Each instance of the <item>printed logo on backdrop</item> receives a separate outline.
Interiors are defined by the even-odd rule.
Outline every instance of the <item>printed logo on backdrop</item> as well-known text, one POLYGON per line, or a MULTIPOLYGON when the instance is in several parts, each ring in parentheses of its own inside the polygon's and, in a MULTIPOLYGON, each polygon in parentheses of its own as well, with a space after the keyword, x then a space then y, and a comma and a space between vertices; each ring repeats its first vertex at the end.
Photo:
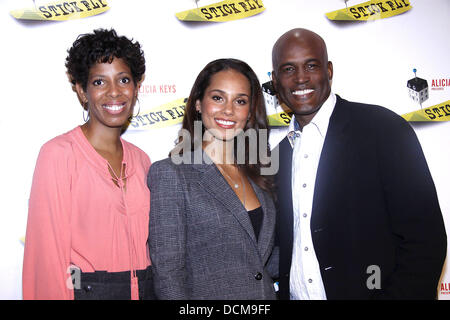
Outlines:
POLYGON ((450 87, 450 79, 432 79, 431 82, 431 90, 442 90, 446 89, 450 87))
POLYGON ((442 282, 440 285, 440 294, 443 295, 450 295, 450 283, 446 283, 442 282))
MULTIPOLYGON (((407 81, 408 94, 414 105, 418 107, 420 106, 420 110, 415 111, 402 115, 404 119, 411 122, 420 121, 435 121, 439 122, 444 121, 450 121, 450 100, 441 103, 433 106, 422 109, 422 105, 429 97, 429 90, 428 81, 424 79, 417 76, 417 69, 414 68, 413 70, 415 77, 407 81)), ((432 86, 436 84, 435 80, 432 80, 432 86)), ((440 85, 444 84, 441 81, 439 84, 440 85)))
MULTIPOLYGON (((227 0, 215 3, 200 7, 198 7, 175 14, 177 18, 182 21, 193 21, 216 22, 225 22, 249 17, 260 13, 265 10, 262 0, 227 0)), ((199 1, 195 1, 198 5, 199 1)))
POLYGON ((412 6, 409 0, 395 0, 383 1, 371 0, 360 4, 348 7, 346 3, 350 1, 345 1, 347 7, 346 8, 327 13, 326 15, 329 20, 361 21, 365 21, 383 19, 395 16, 404 13, 412 8, 412 6))
POLYGON ((30 20, 53 21, 63 21, 73 19, 78 19, 93 16, 104 12, 110 9, 106 0, 76 0, 74 1, 54 1, 43 4, 33 1, 30 7, 9 12, 15 19, 30 20))
POLYGON ((139 96, 143 96, 157 94, 175 94, 177 91, 176 85, 167 83, 163 84, 148 84, 144 83, 140 86, 139 91, 139 96))
POLYGON ((415 75, 415 77, 407 81, 407 85, 408 91, 409 96, 414 102, 422 107, 422 103, 427 100, 428 100, 429 96, 429 90, 428 81, 419 77, 417 77, 417 69, 414 68, 413 71, 415 75))
POLYGON ((153 129, 162 128, 178 124, 182 122, 184 115, 185 106, 188 98, 181 98, 166 104, 153 108, 149 110, 141 110, 138 115, 132 118, 129 126, 127 130, 146 130, 153 129))

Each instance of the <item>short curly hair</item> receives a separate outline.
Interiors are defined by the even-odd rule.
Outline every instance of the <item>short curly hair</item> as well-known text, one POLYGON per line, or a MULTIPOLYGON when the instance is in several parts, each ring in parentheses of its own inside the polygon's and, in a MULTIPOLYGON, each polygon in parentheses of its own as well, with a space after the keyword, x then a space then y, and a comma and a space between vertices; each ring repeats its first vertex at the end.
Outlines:
POLYGON ((139 42, 131 40, 124 36, 119 37, 114 29, 107 30, 105 29, 96 29, 91 33, 79 35, 69 50, 65 65, 71 82, 74 86, 77 83, 81 84, 83 90, 86 90, 90 67, 97 63, 111 63, 114 58, 122 58, 126 63, 130 69, 135 85, 141 80, 145 71, 145 62, 144 53, 139 42))

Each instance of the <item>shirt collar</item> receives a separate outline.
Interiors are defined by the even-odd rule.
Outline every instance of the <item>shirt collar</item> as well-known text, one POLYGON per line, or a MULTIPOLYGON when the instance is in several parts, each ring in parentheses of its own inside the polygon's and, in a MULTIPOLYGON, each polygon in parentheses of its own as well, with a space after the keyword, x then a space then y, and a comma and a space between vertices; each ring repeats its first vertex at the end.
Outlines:
MULTIPOLYGON (((326 134, 330 118, 335 106, 336 102, 336 95, 331 91, 329 96, 315 115, 311 121, 307 126, 311 125, 316 126, 321 136, 324 138, 326 134)), ((289 127, 288 132, 288 140, 293 148, 293 143, 295 139, 301 135, 300 126, 296 120, 293 114, 289 127)))

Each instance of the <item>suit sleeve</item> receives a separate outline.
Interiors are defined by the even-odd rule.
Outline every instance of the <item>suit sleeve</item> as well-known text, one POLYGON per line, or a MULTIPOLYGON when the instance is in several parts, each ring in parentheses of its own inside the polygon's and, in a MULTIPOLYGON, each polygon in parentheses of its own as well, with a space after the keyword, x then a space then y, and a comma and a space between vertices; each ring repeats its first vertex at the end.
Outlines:
POLYGON ((57 145, 48 143, 42 147, 36 164, 29 201, 29 207, 24 255, 22 282, 24 299, 73 299, 73 291, 70 287, 70 274, 68 270, 70 263, 70 210, 71 206, 70 187, 70 160, 65 150, 57 145))
POLYGON ((150 168, 148 179, 148 185, 150 190, 151 198, 149 226, 149 249, 153 268, 155 293, 158 299, 166 300, 189 299, 186 281, 185 258, 186 237, 185 224, 185 216, 182 186, 182 182, 177 173, 175 166, 167 162, 155 162, 150 168))
POLYGON ((434 184, 421 147, 415 133, 408 123, 401 118, 395 118, 391 121, 387 121, 380 134, 378 149, 380 153, 380 169, 382 176, 386 202, 397 247, 396 254, 396 266, 395 271, 387 280, 385 288, 382 288, 382 298, 393 299, 397 298, 408 299, 436 299, 437 287, 446 254, 447 239, 443 220, 434 184))

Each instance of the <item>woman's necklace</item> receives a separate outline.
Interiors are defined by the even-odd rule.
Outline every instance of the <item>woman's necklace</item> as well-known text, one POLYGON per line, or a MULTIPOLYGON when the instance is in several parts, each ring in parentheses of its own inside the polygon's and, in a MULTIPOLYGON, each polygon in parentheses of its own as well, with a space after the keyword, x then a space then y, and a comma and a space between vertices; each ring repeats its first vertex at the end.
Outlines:
MULTIPOLYGON (((239 188, 239 184, 234 181, 234 179, 232 179, 230 175, 222 168, 218 166, 220 172, 230 179, 233 184, 234 184, 234 188, 237 189, 239 188)), ((242 182, 242 175, 241 177, 241 184, 242 182)))
MULTIPOLYGON (((217 168, 218 166, 220 172, 230 179, 230 181, 234 184, 234 188, 237 189, 239 188, 239 184, 232 179, 231 177, 224 169, 217 165, 217 168)), ((243 202, 244 208, 246 203, 246 199, 245 184, 242 175, 240 175, 241 181, 243 188, 242 186, 243 192, 243 202)))

